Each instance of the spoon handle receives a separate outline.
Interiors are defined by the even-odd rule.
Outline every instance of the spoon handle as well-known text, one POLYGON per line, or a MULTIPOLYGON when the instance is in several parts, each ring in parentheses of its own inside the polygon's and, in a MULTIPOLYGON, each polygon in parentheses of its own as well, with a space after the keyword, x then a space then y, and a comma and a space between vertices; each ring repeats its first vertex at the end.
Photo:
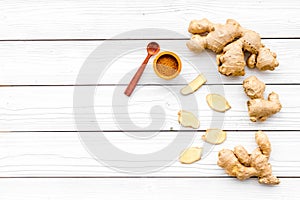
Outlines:
POLYGON ((149 53, 137 71, 134 76, 131 80, 124 93, 126 95, 129 97, 131 95, 135 88, 139 80, 142 75, 145 68, 146 67, 149 60, 151 56, 149 53))

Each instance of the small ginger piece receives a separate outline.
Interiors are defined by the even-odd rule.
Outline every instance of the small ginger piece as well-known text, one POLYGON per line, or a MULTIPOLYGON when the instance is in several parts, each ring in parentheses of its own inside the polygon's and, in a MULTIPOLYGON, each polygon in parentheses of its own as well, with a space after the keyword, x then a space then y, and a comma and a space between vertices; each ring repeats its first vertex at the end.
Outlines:
POLYGON ((271 166, 269 162, 269 158, 271 150, 271 145, 269 140, 266 134, 262 131, 258 131, 255 135, 255 139, 258 146, 252 153, 253 154, 248 154, 244 147, 240 146, 235 147, 233 151, 228 149, 224 149, 219 152, 218 157, 218 165, 225 170, 228 175, 237 177, 240 180, 244 180, 254 176, 258 176, 258 182, 263 184, 274 185, 281 183, 278 178, 272 175, 272 171, 271 166))
POLYGON ((253 99, 248 101, 247 103, 249 116, 250 116, 250 120, 254 122, 259 121, 264 121, 272 115, 275 114, 280 111, 282 107, 280 102, 278 94, 277 94, 273 92, 269 94, 268 99, 269 100, 261 99, 253 99))
POLYGON ((238 159, 238 161, 242 164, 247 167, 249 167, 251 163, 251 158, 247 151, 243 146, 240 145, 235 147, 233 153, 234 151, 234 153, 238 159))
POLYGON ((245 39, 244 42, 244 50, 245 50, 251 53, 251 54, 248 58, 246 63, 249 68, 256 68, 262 71, 270 70, 273 71, 279 64, 277 60, 276 61, 277 56, 276 53, 270 51, 270 49, 265 47, 260 41, 260 37, 256 32, 248 30, 246 30, 243 37, 241 37, 245 39))
POLYGON ((241 27, 239 23, 232 19, 228 19, 225 24, 217 24, 210 22, 208 19, 204 18, 200 20, 191 20, 188 31, 193 34, 191 38, 187 43, 187 47, 192 51, 196 52, 200 52, 208 48, 217 54, 217 59, 218 69, 221 74, 228 76, 242 76, 246 73, 244 69, 247 63, 249 68, 256 68, 259 70, 274 70, 279 64, 276 59, 277 55, 273 52, 272 52, 262 44, 260 35, 254 31, 241 27), (245 61, 244 56, 245 51, 251 53, 246 62, 245 61))
POLYGON ((265 84, 256 77, 255 76, 251 76, 247 78, 243 81, 243 84, 244 90, 247 96, 252 99, 263 99, 263 94, 265 90, 265 84))
POLYGON ((256 64, 256 56, 258 55, 254 54, 251 54, 248 58, 246 62, 247 66, 250 68, 255 68, 256 64))
POLYGON ((186 95, 194 93, 196 91, 207 81, 203 74, 198 75, 193 81, 192 81, 186 86, 185 87, 180 90, 182 91, 180 91, 182 95, 186 95))
POLYGON ((269 117, 274 114, 280 111, 282 107, 279 98, 278 94, 274 93, 275 92, 270 93, 267 100, 264 99, 263 94, 265 90, 265 84, 257 78, 255 76, 251 76, 244 80, 243 85, 245 92, 245 93, 252 99, 247 102, 249 117, 250 115, 250 120, 254 122, 259 121, 264 121, 269 117))
POLYGON ((182 154, 181 154, 179 159, 182 164, 190 164, 200 160, 202 155, 202 148, 196 147, 193 147, 189 148, 183 151, 182 154))
POLYGON ((269 140, 266 134, 265 135, 262 131, 258 131, 255 136, 255 140, 258 145, 260 148, 260 149, 265 156, 269 157, 271 152, 271 145, 269 140))
POLYGON ((277 56, 276 53, 269 51, 271 50, 265 47, 262 47, 258 53, 256 61, 256 65, 255 65, 258 69, 263 71, 268 70, 269 70, 273 71, 279 64, 277 60, 276 59, 277 56))
POLYGON ((218 71, 222 74, 228 76, 242 76, 246 73, 244 69, 246 65, 246 63, 244 59, 244 53, 242 48, 243 46, 242 42, 239 40, 229 44, 223 49, 223 53, 222 54, 218 54, 217 57, 218 71))
POLYGON ((210 143, 211 144, 219 144, 223 143, 226 139, 226 132, 220 129, 215 128, 213 129, 207 129, 205 135, 202 136, 202 139, 206 142, 210 143))
POLYGON ((223 167, 225 171, 228 175, 236 177, 240 180, 244 180, 257 175, 257 170, 253 167, 247 167, 243 165, 240 163, 238 158, 237 155, 234 154, 234 152, 228 149, 224 149, 219 152, 218 157, 219 157, 218 164, 222 169, 223 167))
POLYGON ((178 113, 178 121, 182 126, 187 127, 193 128, 195 129, 199 128, 200 124, 200 123, 196 116, 192 113, 184 110, 180 110, 178 113))
POLYGON ((218 94, 208 94, 206 97, 207 104, 208 104, 210 108, 218 112, 224 112, 230 109, 231 107, 227 100, 222 96, 218 94))

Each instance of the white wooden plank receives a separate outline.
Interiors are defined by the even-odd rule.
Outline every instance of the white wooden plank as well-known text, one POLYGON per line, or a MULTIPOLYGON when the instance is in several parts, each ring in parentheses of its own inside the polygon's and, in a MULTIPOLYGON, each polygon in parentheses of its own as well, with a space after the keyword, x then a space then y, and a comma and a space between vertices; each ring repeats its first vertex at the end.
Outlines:
POLYGON ((231 179, 171 179, 160 178, 152 179, 129 179, 125 180, 121 178, 117 179, 28 179, 0 179, 0 198, 7 200, 18 200, 16 199, 29 200, 54 199, 59 200, 79 200, 83 199, 87 200, 96 199, 107 199, 111 200, 128 199, 136 200, 143 199, 147 200, 160 199, 193 199, 197 198, 208 199, 230 199, 237 200, 241 199, 250 200, 258 198, 267 200, 282 199, 300 199, 300 194, 297 186, 300 182, 300 179, 282 179, 282 184, 274 187, 268 187, 257 184, 254 180, 246 182, 241 182, 231 179))
MULTIPOLYGON (((79 120, 79 124, 84 125, 84 131, 95 131, 94 126, 96 122, 102 130, 169 130, 172 128, 177 131, 181 128, 177 121, 177 112, 181 109, 189 110, 197 115, 201 123, 200 130, 204 130, 212 126, 220 126, 227 130, 300 130, 299 108, 299 97, 300 85, 271 85, 267 86, 266 95, 273 91, 278 92, 283 107, 281 111, 262 123, 254 123, 249 120, 246 103, 248 99, 244 93, 242 86, 238 85, 228 85, 226 86, 204 86, 193 95, 186 96, 181 98, 179 91, 182 86, 139 86, 129 100, 123 93, 126 86, 101 86, 96 88, 94 101, 94 105, 86 104, 84 101, 75 107, 81 111, 77 116, 79 120), (224 87, 225 96, 233 108, 226 112, 225 115, 212 111, 208 106, 205 99, 206 95, 213 92, 221 93, 224 87), (152 126, 148 127, 152 121, 165 121, 164 125, 159 127, 152 126), (155 109, 151 119, 150 111, 155 106, 159 106, 164 110, 165 114, 155 109), (89 114, 90 108, 94 108, 96 120, 89 114)), ((55 86, 43 87, 0 87, 0 131, 76 131, 77 127, 74 119, 73 100, 74 87, 68 86, 59 87, 55 86)), ((93 87, 89 86, 77 86, 84 91, 88 91, 93 87)), ((80 94, 86 100, 86 94, 80 94)))
MULTIPOLYGON (((90 63, 96 67, 80 75, 85 78, 80 84, 115 84, 120 83, 121 79, 129 72, 129 77, 122 82, 127 84, 145 57, 145 46, 150 41, 144 40, 139 41, 105 41, 104 43, 99 41, 79 42, 80 41, 73 42, 69 41, 65 42, 1 42, 0 47, 0 67, 1 71, 0 76, 0 85, 72 85, 76 84, 76 79, 83 64, 89 56, 98 46, 102 47, 107 45, 110 49, 103 48, 103 52, 89 59, 90 63), (90 78, 95 72, 99 68, 105 72, 98 81, 94 81, 90 78), (127 53, 121 55, 115 52, 121 49, 128 49, 127 53), (113 60, 108 60, 113 56, 117 57, 113 60)), ((226 77, 218 74, 215 59, 215 54, 207 52, 199 54, 195 54, 189 51, 185 45, 186 40, 159 40, 162 50, 168 50, 176 52, 182 58, 183 66, 181 76, 188 81, 192 80, 200 72, 204 73, 208 80, 207 84, 226 83, 240 84, 245 77, 226 77)), ((298 63, 300 63, 300 52, 295 50, 300 44, 300 40, 288 39, 290 40, 275 40, 262 40, 265 44, 278 54, 278 58, 280 65, 275 71, 259 72, 261 71, 246 69, 246 76, 255 75, 267 83, 299 83, 299 74, 298 63)), ((152 59, 149 63, 140 82, 142 84, 152 83, 165 84, 184 84, 178 78, 170 81, 166 81, 162 80, 155 75, 152 66, 152 59)))
MULTIPOLYGON (((0 15, 1 22, 0 27, 0 39, 4 40, 15 39, 63 39, 86 38, 108 38, 126 31, 144 28, 161 28, 176 31, 188 37, 187 27, 191 19, 207 17, 213 22, 224 23, 227 18, 235 18, 245 27, 253 29, 258 32, 264 37, 299 37, 300 33, 300 24, 298 12, 300 3, 296 0, 282 1, 258 1, 260 0, 242 2, 238 0, 216 1, 200 1, 196 0, 188 1, 162 1, 158 0, 146 1, 98 1, 94 0, 82 1, 58 1, 40 2, 32 0, 24 2, 20 0, 8 1, 1 2, 0 15)), ((160 35, 158 36, 168 38, 168 35, 160 35)), ((146 38, 146 34, 138 37, 146 38)))
MULTIPOLYGON (((173 132, 160 132, 154 137, 148 139, 140 140, 130 137, 126 134, 121 132, 115 132, 103 133, 107 140, 118 149, 133 154, 139 153, 145 155, 142 161, 127 158, 120 156, 113 160, 104 159, 97 161, 92 153, 90 155, 88 149, 83 144, 79 136, 76 132, 16 132, 10 133, 2 132, 0 143, 0 177, 126 177, 130 176, 139 177, 213 177, 227 177, 223 169, 217 166, 218 152, 224 148, 232 149, 239 144, 242 145, 250 152, 256 148, 254 136, 255 131, 243 131, 237 132, 231 131, 227 131, 227 139, 223 144, 214 146, 208 154, 206 153, 210 147, 204 144, 201 138, 203 132, 196 133, 193 142, 185 147, 192 146, 203 146, 205 152, 201 160, 193 164, 187 165, 179 163, 176 157, 170 160, 169 164, 161 165, 156 161, 166 159, 161 157, 153 158, 147 155, 161 150, 167 147, 179 133, 173 132), (141 170, 153 165, 152 172, 144 171, 137 174, 135 170, 141 170), (129 171, 119 171, 125 168, 129 171), (137 166, 143 166, 141 169, 137 166)), ((299 154, 300 136, 299 132, 271 131, 264 131, 268 135, 272 144, 272 151, 270 159, 272 166, 274 175, 288 177, 300 177, 300 161, 299 154)), ((88 136, 90 140, 94 140, 99 148, 107 144, 96 136, 101 133, 95 132, 88 136)), ((179 146, 184 145, 184 141, 177 143, 179 146)), ((110 151, 105 152, 110 155, 110 151)))

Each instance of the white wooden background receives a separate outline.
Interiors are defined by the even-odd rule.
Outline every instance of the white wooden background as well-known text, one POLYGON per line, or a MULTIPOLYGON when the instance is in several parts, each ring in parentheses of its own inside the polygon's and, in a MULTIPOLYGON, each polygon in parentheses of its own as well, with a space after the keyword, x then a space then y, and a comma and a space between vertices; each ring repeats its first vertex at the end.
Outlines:
MULTIPOLYGON (((279 1, 265 0, 242 1, 238 0, 210 1, 198 0, 162 1, 158 0, 144 1, 115 1, 93 0, 72 1, 62 0, 44 1, 2 0, 0 4, 0 88, 0 199, 10 200, 15 199, 138 199, 207 199, 211 198, 240 199, 299 199, 300 169, 299 147, 300 143, 300 78, 300 50, 300 4, 298 0, 279 1), (145 35, 132 38, 122 38, 118 41, 104 41, 126 46, 137 39, 147 42, 157 39, 162 46, 168 46, 171 51, 177 52, 186 59, 199 62, 208 77, 208 85, 213 88, 217 82, 211 81, 216 64, 207 59, 207 54, 195 55, 184 46, 189 37, 187 29, 190 20, 204 17, 223 24, 227 18, 234 18, 244 26, 260 33, 265 44, 278 54, 279 68, 272 72, 259 72, 247 69, 247 75, 256 75, 267 83, 267 92, 275 91, 279 93, 283 106, 282 111, 263 123, 250 123, 246 110, 246 99, 241 86, 242 78, 221 77, 224 85, 226 97, 234 107, 225 114, 224 129, 228 130, 228 138, 224 144, 215 147, 212 153, 201 161, 191 165, 182 165, 176 162, 171 166, 155 173, 139 175, 118 173, 97 162, 81 144, 73 118, 73 92, 77 75, 83 63, 90 53, 105 40, 123 32, 143 28, 165 28, 183 34, 183 38, 172 38, 162 35, 158 38, 149 38, 145 35), (274 174, 281 178, 280 186, 268 187, 260 185, 253 179, 241 182, 227 176, 216 164, 218 151, 223 148, 232 148, 238 144, 242 144, 250 150, 255 147, 253 136, 255 131, 260 129, 266 131, 273 145, 273 150, 271 158, 274 174)), ((112 119, 110 105, 112 93, 115 87, 126 87, 117 83, 123 74, 137 68, 146 55, 142 50, 121 57, 110 68, 112 75, 102 80, 101 89, 95 94, 97 120, 101 122, 104 133, 115 145, 132 152, 141 151, 154 151, 168 144, 177 132, 167 132, 170 126, 178 130, 175 100, 167 97, 162 87, 146 84, 152 81, 160 81, 154 74, 150 65, 146 70, 139 87, 144 89, 138 91, 129 107, 132 120, 142 128, 150 122, 149 111, 153 103, 175 105, 166 107, 167 121, 165 130, 154 139, 136 142, 124 137, 112 119)), ((204 130, 209 127, 212 113, 206 105, 204 98, 208 91, 205 87, 197 93, 197 98, 201 99, 198 112, 201 123, 199 137, 195 143, 201 145, 200 137, 204 130)), ((196 76, 196 72, 189 66, 182 71, 183 76, 189 80, 196 76)), ((168 87, 181 88, 180 83, 175 80, 168 82, 168 87)), ((81 87, 89 87, 100 83, 86 82, 81 87)), ((89 126, 90 120, 82 118, 82 122, 89 126)))

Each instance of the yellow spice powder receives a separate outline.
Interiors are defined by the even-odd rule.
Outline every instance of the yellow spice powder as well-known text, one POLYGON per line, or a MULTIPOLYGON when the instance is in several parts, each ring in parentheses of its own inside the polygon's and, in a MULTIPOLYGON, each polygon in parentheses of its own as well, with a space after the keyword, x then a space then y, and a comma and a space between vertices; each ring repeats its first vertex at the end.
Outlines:
POLYGON ((174 74, 178 71, 178 64, 177 59, 170 55, 162 55, 157 61, 157 71, 161 74, 165 76, 170 76, 174 74))

